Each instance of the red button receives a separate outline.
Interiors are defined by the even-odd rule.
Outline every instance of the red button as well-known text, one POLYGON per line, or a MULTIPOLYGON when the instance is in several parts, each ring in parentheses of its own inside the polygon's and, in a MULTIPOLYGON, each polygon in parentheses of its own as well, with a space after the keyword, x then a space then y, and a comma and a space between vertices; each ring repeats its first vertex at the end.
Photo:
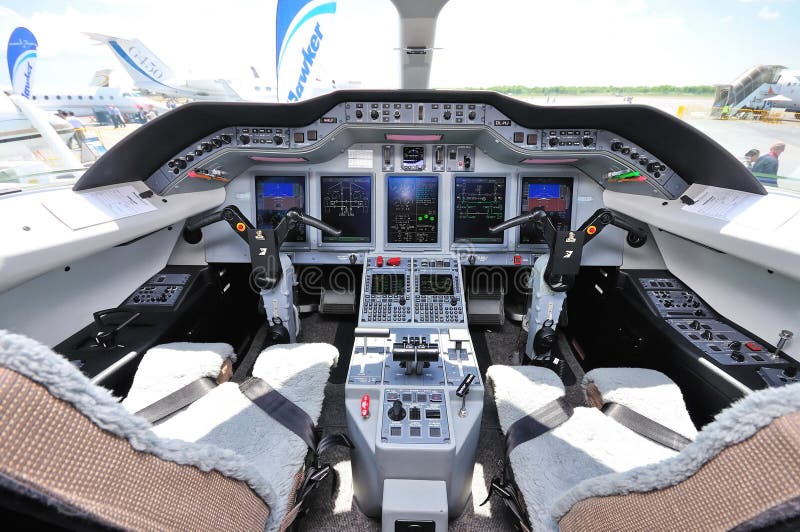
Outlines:
POLYGON ((513 258, 513 264, 516 265, 521 265, 522 263, 522 257, 519 255, 515 255, 513 258))
POLYGON ((392 257, 387 260, 387 265, 390 266, 399 266, 401 261, 401 257, 392 257))
POLYGON ((378 267, 382 267, 384 262, 384 261, 382 256, 378 256, 376 259, 376 264, 378 267))
POLYGON ((363 394, 361 401, 361 405, 360 409, 362 418, 366 418, 369 417, 370 396, 367 394, 363 394))
POLYGON ((754 352, 762 351, 762 348, 757 344, 753 342, 748 342, 744 345, 751 351, 756 351, 754 352))

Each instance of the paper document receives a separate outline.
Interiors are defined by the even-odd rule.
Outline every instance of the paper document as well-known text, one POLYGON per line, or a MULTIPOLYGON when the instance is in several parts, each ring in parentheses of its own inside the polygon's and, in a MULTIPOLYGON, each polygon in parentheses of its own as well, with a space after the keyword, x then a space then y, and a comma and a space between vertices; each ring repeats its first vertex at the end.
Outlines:
POLYGON ((757 201, 759 196, 744 192, 733 190, 714 187, 708 187, 695 198, 693 198, 694 204, 690 205, 686 205, 681 208, 685 211, 703 215, 726 221, 730 221, 735 213, 740 212, 742 208, 757 201))
POLYGON ((115 188, 85 192, 71 192, 58 195, 54 198, 43 202, 44 207, 71 229, 76 230, 156 210, 156 207, 146 200, 140 197, 136 189, 131 184, 115 188))

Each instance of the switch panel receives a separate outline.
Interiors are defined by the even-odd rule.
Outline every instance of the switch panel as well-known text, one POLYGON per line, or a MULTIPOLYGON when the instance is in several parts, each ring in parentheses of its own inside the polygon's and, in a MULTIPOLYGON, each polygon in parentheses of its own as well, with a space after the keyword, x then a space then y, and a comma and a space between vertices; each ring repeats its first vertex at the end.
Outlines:
POLYGON ((695 319, 669 319, 668 323, 701 350, 710 358, 722 365, 753 365, 778 363, 783 361, 774 359, 766 347, 755 341, 726 324, 714 319, 699 320, 695 319))
POLYGON ((446 406, 446 395, 443 389, 399 389, 389 388, 384 391, 384 403, 381 436, 381 440, 386 443, 411 444, 440 444, 449 443, 450 437, 446 406), (400 401, 403 410, 408 414, 401 416, 389 413, 396 401, 400 401))

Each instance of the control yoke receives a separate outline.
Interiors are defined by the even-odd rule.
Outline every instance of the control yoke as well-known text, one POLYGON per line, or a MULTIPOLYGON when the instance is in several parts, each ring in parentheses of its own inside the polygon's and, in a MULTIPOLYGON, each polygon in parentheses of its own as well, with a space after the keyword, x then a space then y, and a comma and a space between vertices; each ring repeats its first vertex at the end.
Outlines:
POLYGON ((633 247, 640 247, 646 242, 647 234, 643 229, 636 227, 628 218, 604 208, 599 209, 577 230, 557 230, 544 209, 536 208, 530 212, 510 219, 488 229, 492 233, 497 233, 528 223, 534 223, 535 233, 547 244, 550 254, 544 278, 553 291, 562 292, 570 289, 579 270, 583 246, 594 238, 608 225, 613 225, 627 231, 626 241, 633 247))
POLYGON ((283 274, 279 253, 280 247, 291 230, 295 229, 300 222, 334 236, 341 235, 341 230, 333 227, 318 219, 303 213, 296 209, 289 209, 284 216, 276 226, 263 229, 255 228, 252 224, 236 206, 228 205, 221 210, 187 223, 184 229, 184 235, 188 242, 199 242, 198 232, 205 226, 224 220, 229 224, 236 234, 246 242, 250 249, 251 263, 258 287, 265 290, 270 290, 279 284, 283 274))

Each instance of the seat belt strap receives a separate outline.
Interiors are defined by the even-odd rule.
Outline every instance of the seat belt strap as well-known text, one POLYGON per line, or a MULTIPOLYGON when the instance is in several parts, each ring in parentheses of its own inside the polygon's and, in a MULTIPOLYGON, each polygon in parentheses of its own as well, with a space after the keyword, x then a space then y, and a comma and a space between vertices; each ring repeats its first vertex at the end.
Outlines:
POLYGON ((563 396, 546 404, 530 414, 514 422, 509 428, 506 434, 506 456, 510 456, 512 450, 517 446, 552 430, 568 420, 573 415, 573 409, 563 396))
POLYGON ((309 415, 301 408, 286 398, 262 379, 255 377, 250 377, 239 385, 240 391, 258 407, 276 421, 302 439, 310 449, 316 452, 318 443, 318 439, 315 430, 315 424, 309 415))
POLYGON ((638 413, 622 404, 611 402, 606 402, 601 409, 604 414, 636 433, 654 442, 676 451, 682 451, 692 440, 673 430, 653 420, 638 413))
POLYGON ((135 415, 142 417, 151 423, 155 423, 188 406, 205 395, 211 390, 217 386, 216 380, 208 377, 203 377, 192 382, 172 393, 146 407, 138 411, 135 415))

